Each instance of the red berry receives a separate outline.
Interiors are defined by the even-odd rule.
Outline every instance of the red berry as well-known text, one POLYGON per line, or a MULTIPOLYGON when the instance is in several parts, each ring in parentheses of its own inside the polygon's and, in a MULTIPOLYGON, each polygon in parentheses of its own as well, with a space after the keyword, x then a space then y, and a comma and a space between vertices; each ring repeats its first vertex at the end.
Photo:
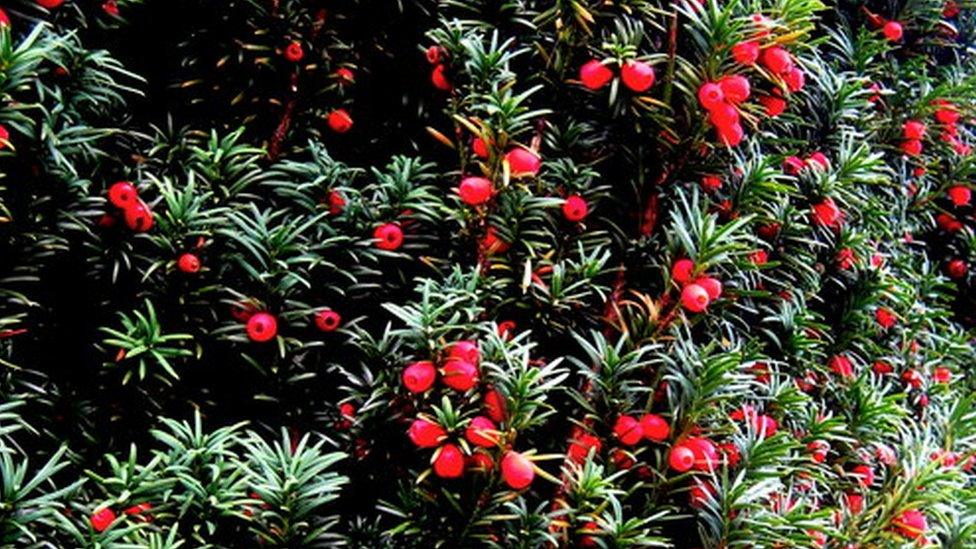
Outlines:
POLYGON ((783 80, 790 92, 797 92, 803 89, 805 85, 805 73, 797 67, 794 67, 782 74, 783 80))
POLYGON ((823 463, 826 459, 830 446, 828 442, 821 440, 816 440, 811 442, 807 445, 807 449, 810 451, 812 460, 816 463, 823 463))
POLYGON ((10 27, 10 20, 8 14, 0 7, 0 27, 10 27))
POLYGON ((449 359, 444 367, 443 376, 443 383, 449 387, 458 391, 464 392, 469 390, 474 387, 478 380, 479 376, 477 368, 474 364, 460 359, 449 359))
POLYGON ((349 69, 345 67, 340 67, 335 71, 334 75, 338 80, 340 85, 344 85, 352 83, 355 81, 354 73, 349 69))
POLYGON ((722 188, 722 180, 719 176, 713 175, 705 175, 702 179, 701 184, 703 189, 707 192, 716 192, 722 188))
POLYGON ((772 46, 764 51, 762 55, 762 62, 765 67, 773 73, 777 75, 783 75, 793 68, 793 61, 792 57, 788 51, 778 46, 772 46))
POLYGON ((427 59, 430 64, 436 64, 440 62, 444 56, 444 49, 437 45, 430 45, 425 51, 425 55, 427 59))
POLYGON ((201 268, 201 263, 199 259, 195 254, 189 253, 184 253, 177 259, 177 266, 180 271, 184 273, 191 274, 199 272, 201 268))
POLYGON ((759 102, 764 106, 766 115, 771 118, 774 118, 785 112, 787 105, 786 100, 780 97, 769 95, 759 96, 759 102))
POLYGON ((862 495, 851 492, 844 495, 845 504, 850 514, 854 516, 860 515, 864 507, 864 499, 862 495))
POLYGON ((618 417, 613 428, 614 433, 622 444, 629 446, 635 445, 640 441, 643 436, 641 425, 639 421, 633 417, 628 415, 622 415, 618 417))
POLYGON ((402 373, 402 380, 405 387, 412 393, 422 393, 428 390, 433 384, 437 375, 436 367, 431 361, 418 361, 407 366, 402 373))
POLYGON ((923 149, 923 145, 921 141, 916 139, 910 139, 902 142, 901 147, 902 151, 908 156, 917 156, 921 153, 923 149))
POLYGON ((806 165, 805 161, 794 155, 785 158, 782 164, 783 172, 789 175, 798 175, 806 165))
POLYGON ((671 271, 671 279, 681 285, 689 284, 693 279, 695 267, 694 263, 691 259, 683 258, 675 261, 672 266, 671 271))
POLYGON ((402 245, 404 237, 402 230, 396 223, 387 223, 377 227, 374 231, 373 236, 375 241, 375 245, 380 249, 390 251, 398 249, 402 245))
POLYGON ((150 209, 144 203, 138 202, 127 207, 124 213, 126 224, 133 232, 147 232, 154 226, 154 217, 150 209))
POLYGON ((709 113, 709 121, 718 128, 726 128, 739 123, 740 117, 738 110, 732 105, 728 103, 723 103, 713 108, 709 113))
POLYGON ((93 513, 90 517, 90 523, 95 530, 100 533, 108 529, 117 517, 116 513, 110 508, 104 508, 93 513))
POLYGON ((951 126, 956 124, 960 118, 960 114, 953 108, 940 108, 935 113, 935 117, 937 121, 943 124, 951 126))
POLYGON ((316 327, 323 332, 333 332, 341 325, 341 315, 333 310, 326 308, 316 313, 314 320, 316 327))
POLYGON ((434 87, 443 91, 449 91, 452 89, 452 85, 445 73, 446 67, 442 64, 437 64, 431 72, 431 81, 434 87))
POLYGON ((895 314, 889 309, 885 307, 881 307, 876 310, 875 315, 877 323, 884 329, 888 329, 894 326, 897 320, 895 314))
POLYGON ((48 9, 53 9, 58 7, 62 5, 64 0, 36 0, 38 5, 48 9))
POLYGON ((9 131, 4 125, 0 124, 0 151, 10 145, 10 141, 9 140, 10 136, 9 131))
POLYGON ((331 130, 337 133, 346 133, 353 127, 353 121, 348 112, 344 109, 340 108, 330 112, 327 118, 327 122, 331 130))
POLYGON ((967 274, 968 268, 967 263, 960 259, 953 259, 947 264, 946 271, 949 276, 954 279, 961 279, 967 274))
POLYGON ((601 88, 608 84, 613 77, 612 71, 598 60, 594 59, 584 64, 580 69, 579 76, 583 86, 591 90, 596 90, 601 88))
POLYGON ((741 142, 744 137, 744 131, 740 124, 736 123, 728 126, 720 127, 717 130, 719 140, 727 146, 734 147, 741 143, 741 142))
POLYGON ((758 60, 760 52, 760 46, 758 42, 754 41, 746 41, 735 44, 732 48, 731 52, 734 59, 738 64, 749 65, 753 64, 758 60))
POLYGON ((302 59, 304 55, 303 49, 301 43, 297 41, 291 41, 285 49, 283 54, 286 59, 291 62, 296 63, 302 59))
POLYGON ((693 455, 696 469, 702 471, 713 471, 718 464, 718 456, 716 447, 710 440, 698 437, 693 437, 685 440, 684 445, 691 450, 693 455))
POLYGON ((535 475, 534 468, 531 461, 521 453, 509 450, 504 456, 501 461, 501 474, 504 481, 509 487, 515 490, 520 490, 526 488, 533 482, 535 475))
POLYGON ((702 287, 707 293, 710 302, 719 298, 722 293, 722 286, 721 282, 714 278, 710 277, 701 277, 693 283, 702 287))
POLYGON ((873 469, 870 466, 862 464, 854 467, 851 474, 854 475, 862 486, 866 488, 870 488, 874 484, 875 476, 873 469))
POLYGON ((436 475, 441 478, 457 478, 463 475, 465 459, 461 451, 455 444, 444 444, 438 451, 434 463, 433 468, 436 475))
POLYGON ((750 85, 748 79, 739 75, 730 75, 722 78, 717 82, 721 90, 726 101, 735 104, 742 102, 748 99, 750 95, 750 85))
POLYGON ((485 392, 483 399, 484 409, 489 418, 496 422, 504 422, 506 414, 506 406, 504 397, 496 390, 492 388, 485 392))
POLYGON ((490 472, 494 467, 494 463, 491 457, 485 453, 481 452, 475 452, 467 459, 467 467, 470 469, 481 472, 490 472))
POLYGON ((695 456, 691 449, 682 444, 673 446, 669 454, 669 466, 674 470, 680 473, 690 470, 695 465, 695 456))
POLYGON ((812 206, 813 212, 813 220, 815 224, 828 227, 838 226, 842 220, 843 214, 832 198, 828 197, 812 206))
POLYGON ((277 320, 272 314, 265 312, 259 312, 254 314, 247 320, 246 327, 246 331, 249 338, 255 342, 265 342, 274 338, 277 334, 277 320))
POLYGON ((903 36, 903 28, 901 24, 895 21, 888 21, 883 27, 882 31, 887 40, 893 42, 897 42, 901 40, 903 36))
POLYGON ((447 436, 446 432, 441 426, 437 424, 422 418, 418 418, 413 421, 410 426, 407 433, 409 438, 417 447, 424 448, 429 448, 438 446, 447 436))
POLYGON ((343 211, 347 203, 345 198, 341 192, 334 190, 328 192, 326 199, 328 205, 329 213, 333 215, 338 215, 343 211))
POLYGON ((670 427, 667 421, 661 416, 654 414, 645 414, 640 421, 641 429, 643 436, 649 440, 656 442, 661 442, 667 439, 670 433, 670 427))
POLYGON ((964 206, 969 204, 971 200, 971 190, 964 185, 958 184, 960 185, 955 185, 949 188, 947 192, 948 196, 955 206, 964 206))
POLYGON ((537 153, 523 147, 515 147, 507 153, 505 157, 509 164, 512 175, 517 176, 535 176, 538 172, 541 166, 541 158, 537 153))
POLYGON ((809 156, 806 163, 812 167, 818 167, 824 170, 828 170, 830 168, 830 164, 829 160, 826 155, 821 152, 817 151, 809 156))
POLYGON ((681 294, 681 302, 685 309, 696 313, 704 311, 707 307, 710 301, 707 291, 699 285, 691 283, 685 286, 681 294))
POLYGON ((853 365, 849 358, 843 355, 833 355, 828 362, 829 369, 834 373, 844 378, 848 378, 853 377, 854 373, 853 369, 853 365))
POLYGON ((474 154, 480 158, 489 158, 489 149, 487 143, 480 137, 475 137, 472 142, 472 150, 474 154))
POLYGON ((941 383, 946 384, 951 381, 952 376, 951 369, 944 367, 938 367, 933 370, 932 376, 932 380, 937 383, 941 383))
POLYGON ((924 513, 917 509, 911 509, 902 512, 892 520, 891 524, 894 530, 899 534, 910 539, 914 539, 918 540, 923 538, 927 530, 927 519, 924 513))
POLYGON ((700 104, 707 110, 711 110, 723 104, 725 100, 723 91, 719 84, 710 82, 706 82, 699 88, 697 96, 700 104))
POLYGON ((906 139, 915 139, 919 140, 924 138, 927 129, 925 124, 917 120, 908 120, 903 125, 903 134, 906 139))
POLYGON ((894 370, 892 365, 885 361, 881 360, 878 360, 873 363, 872 368, 873 372, 879 375, 883 375, 893 373, 894 370))
POLYGON ((120 181, 113 184, 109 189, 108 193, 109 201, 116 207, 124 209, 134 205, 138 202, 138 191, 130 182, 124 181, 120 181))
POLYGON ((123 512, 126 515, 136 517, 147 513, 152 510, 153 506, 147 502, 137 504, 133 505, 124 509, 123 512))
POLYGON ((588 214, 588 205, 585 199, 578 195, 568 196, 562 206, 562 211, 565 219, 571 222, 578 222, 583 220, 588 214))
POLYGON ((448 355, 450 358, 463 360, 476 365, 480 363, 481 353, 477 342, 469 340, 462 340, 452 343, 448 348, 448 355))
POLYGON ((652 66, 647 63, 639 61, 629 61, 621 68, 621 79, 625 86, 638 93, 643 92, 652 87, 655 81, 655 74, 652 66))
POLYGON ((499 434, 497 431, 497 427, 488 417, 480 416, 475 416, 469 423, 465 431, 465 438, 471 443, 477 446, 488 448, 492 448, 498 445, 499 441, 499 434))
POLYGON ((473 206, 484 204, 491 198, 494 189, 491 181, 483 177, 470 176, 463 179, 460 184, 458 190, 461 199, 465 204, 473 206))
POLYGON ((597 437, 589 433, 581 433, 578 427, 574 431, 573 441, 570 445, 567 454, 570 460, 579 463, 583 462, 587 457, 592 448, 594 451, 594 455, 598 455, 602 447, 602 441, 597 437))

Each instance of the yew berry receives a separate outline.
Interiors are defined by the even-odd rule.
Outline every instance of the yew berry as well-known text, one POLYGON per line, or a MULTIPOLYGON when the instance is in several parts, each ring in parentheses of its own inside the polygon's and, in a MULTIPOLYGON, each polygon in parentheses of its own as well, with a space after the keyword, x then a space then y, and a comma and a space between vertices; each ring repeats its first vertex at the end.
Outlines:
POLYGON ((341 314, 331 309, 327 308, 317 312, 314 318, 314 323, 319 330, 325 332, 332 332, 339 328, 341 321, 341 314))
POLYGON ((783 80, 790 92, 797 92, 803 89, 805 85, 805 73, 797 67, 794 67, 782 74, 783 80))
POLYGON ((432 387, 437 375, 436 367, 431 361, 419 361, 410 364, 404 370, 402 374, 402 380, 405 387, 412 393, 423 393, 432 387))
POLYGON ((353 127, 353 121, 348 112, 344 109, 341 108, 331 111, 327 118, 327 122, 330 128, 337 133, 346 133, 353 127))
POLYGON ((437 451, 433 467, 435 474, 439 477, 448 479, 461 477, 463 473, 465 461, 462 452, 456 445, 450 443, 444 445, 437 451))
POLYGON ((710 302, 719 298, 722 293, 722 285, 720 281, 712 277, 705 276, 698 279, 693 283, 702 287, 706 292, 710 302))
POLYGON ((917 120, 908 120, 903 125, 903 134, 906 139, 923 139, 927 129, 925 124, 917 120))
POLYGON ((444 366, 442 382, 447 386, 458 391, 464 392, 470 390, 477 383, 479 376, 477 368, 474 364, 460 359, 449 359, 444 366))
POLYGON ((465 438, 471 443, 477 446, 488 448, 492 448, 498 445, 499 439, 496 425, 488 417, 482 416, 475 416, 469 423, 465 431, 465 438))
POLYGON ((902 39, 904 31, 902 26, 899 22, 893 21, 888 21, 883 27, 882 31, 886 39, 892 42, 897 42, 902 39))
POLYGON ((612 71, 598 60, 592 59, 583 65, 580 69, 579 77, 584 87, 592 90, 596 90, 601 88, 608 84, 613 77, 612 71))
POLYGON ((699 102, 706 110, 711 110, 724 103, 724 95, 722 89, 717 83, 708 82, 701 85, 697 95, 699 102))
POLYGON ((736 104, 744 101, 748 99, 750 95, 750 85, 748 79, 740 75, 730 75, 722 78, 717 82, 723 94, 725 100, 731 103, 736 104))
POLYGON ((777 117, 786 111, 787 103, 784 98, 773 95, 764 95, 759 97, 759 101, 765 109, 765 112, 768 117, 773 118, 777 117))
POLYGON ((685 440, 684 445, 692 451, 694 458, 694 465, 696 470, 705 471, 713 471, 719 462, 717 450, 714 444, 710 440, 699 437, 692 437, 685 440))
POLYGON ((472 176, 462 179, 458 189, 461 200, 467 205, 476 206, 486 203, 491 197, 494 189, 491 181, 483 177, 472 176))
POLYGON ((640 418, 641 431, 644 437, 649 440, 656 442, 661 442, 667 439, 670 434, 670 427, 667 421, 659 415, 655 414, 646 414, 640 418))
POLYGON ((583 220, 588 214, 588 205, 585 199, 578 195, 568 196, 562 206, 562 211, 565 219, 571 222, 578 222, 583 220))
POLYGON ((402 230, 396 223, 386 223, 377 227, 374 231, 373 236, 376 247, 380 249, 390 251, 398 249, 402 245, 404 237, 402 230))
POLYGON ((180 271, 184 273, 191 274, 199 272, 201 268, 201 263, 199 258, 195 254, 189 253, 184 253, 177 259, 177 266, 180 271))
POLYGON ((732 48, 731 52, 734 60, 738 63, 744 65, 752 65, 758 60, 760 53, 760 44, 756 41, 745 41, 735 44, 732 48))
POLYGON ((613 431, 616 437, 626 446, 632 446, 637 444, 643 436, 641 425, 639 421, 633 417, 628 415, 620 415, 614 424, 613 431))
POLYGON ((968 265, 962 259, 953 259, 946 265, 946 271, 949 276, 954 279, 961 279, 968 273, 968 265))
POLYGON ((621 68, 621 79, 625 86, 635 92, 641 93, 652 87, 655 81, 655 74, 651 65, 645 62, 639 61, 629 61, 621 68))
POLYGON ((709 296, 707 291, 699 285, 693 283, 685 286, 681 294, 681 302, 685 309, 696 313, 704 311, 707 307, 710 301, 709 296))
POLYGON ((283 53, 285 59, 293 63, 298 62, 303 58, 304 54, 301 43, 297 41, 293 41, 288 44, 283 53))
POLYGON ((952 202, 956 206, 964 206, 969 204, 971 200, 971 191, 967 186, 959 184, 953 186, 948 189, 947 194, 952 202))
POLYGON ((744 131, 740 124, 737 123, 717 128, 717 133, 720 141, 727 146, 732 147, 739 145, 744 137, 744 131))
POLYGON ((424 448, 429 448, 438 446, 447 436, 446 432, 441 426, 437 424, 422 418, 418 418, 413 421, 410 426, 407 433, 409 438, 417 447, 424 448))
POLYGON ((902 142, 901 148, 905 155, 914 157, 920 155, 923 149, 923 145, 921 141, 917 139, 909 139, 902 142))
POLYGON ((688 471, 695 465, 695 456, 691 449, 682 444, 680 444, 672 447, 672 448, 669 454, 669 466, 674 470, 680 473, 688 471))
POLYGON ((917 509, 911 509, 902 512, 892 520, 891 524, 893 529, 899 534, 910 539, 921 540, 924 536, 927 530, 927 519, 924 513, 917 509))
POLYGON ((472 150, 477 157, 482 158, 489 158, 489 151, 488 146, 484 139, 480 137, 475 137, 472 141, 472 150))
POLYGON ((485 392, 483 400, 484 409, 489 418, 496 422, 501 422, 505 420, 506 412, 506 406, 504 397, 496 389, 492 388, 485 392))
POLYGON ((683 258, 675 261, 672 266, 671 271, 671 278, 680 285, 684 285, 690 283, 693 279, 695 266, 693 261, 691 259, 683 258))
POLYGON ((116 513, 110 508, 104 508, 93 513, 89 519, 90 523, 95 530, 100 533, 108 529, 117 518, 116 513))
POLYGON ((793 68, 793 61, 792 57, 788 51, 778 46, 772 46, 763 51, 762 56, 762 62, 765 67, 773 73, 781 76, 793 68))
POLYGON ((515 490, 520 490, 526 488, 533 482, 535 475, 534 468, 531 461, 521 453, 509 450, 503 457, 500 465, 502 478, 509 487, 515 490))
POLYGON ((469 340, 460 340, 449 345, 448 350, 448 357, 467 361, 475 365, 479 364, 481 357, 481 352, 477 342, 469 340))
POLYGON ((894 326, 897 320, 895 314, 889 309, 885 307, 879 307, 875 313, 875 317, 878 324, 884 329, 888 329, 894 326))
POLYGON ((509 164, 511 172, 514 176, 535 176, 538 172, 541 166, 541 158, 537 153, 529 149, 522 147, 515 147, 507 153, 505 157, 509 164))
POLYGON ((154 226, 154 216, 151 210, 143 203, 140 201, 126 207, 124 215, 127 226, 134 232, 147 232, 154 226))
POLYGON ((445 73, 446 69, 443 64, 438 64, 432 69, 431 76, 431 84, 437 89, 444 91, 450 91, 452 88, 452 84, 445 73))
POLYGON ((842 222, 843 214, 832 198, 828 197, 812 206, 813 214, 813 220, 815 224, 822 226, 831 227, 837 226, 842 222))
POLYGON ((274 338, 277 334, 277 318, 268 312, 257 312, 250 317, 246 323, 246 332, 249 339, 255 342, 265 342, 274 338))
POLYGON ((120 181, 115 183, 109 188, 108 193, 109 201, 115 206, 119 208, 127 208, 134 205, 138 202, 138 191, 130 182, 124 181, 120 181))

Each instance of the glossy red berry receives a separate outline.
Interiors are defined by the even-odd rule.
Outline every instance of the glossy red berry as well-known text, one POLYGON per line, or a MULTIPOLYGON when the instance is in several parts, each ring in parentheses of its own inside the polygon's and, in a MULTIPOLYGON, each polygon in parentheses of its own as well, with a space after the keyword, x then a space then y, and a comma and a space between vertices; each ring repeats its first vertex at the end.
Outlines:
POLYGON ((854 374, 853 365, 850 359, 843 355, 832 355, 828 362, 828 368, 835 374, 844 378, 848 378, 853 377, 854 374))
POLYGON ((499 434, 496 426, 492 420, 484 416, 475 416, 469 423, 465 431, 465 438, 472 444, 486 448, 492 448, 497 446, 499 442, 499 434))
POLYGON ((656 442, 661 442, 667 439, 670 434, 670 427, 667 421, 659 415, 655 414, 646 414, 640 418, 641 431, 644 437, 649 440, 656 442))
POLYGON ((338 329, 341 324, 341 314, 331 309, 327 308, 316 312, 314 319, 314 323, 319 330, 325 332, 332 332, 338 329))
POLYGON ((0 124, 0 150, 4 149, 10 145, 10 134, 8 129, 4 125, 0 124))
POLYGON ((639 421, 633 417, 628 415, 620 415, 617 419, 614 425, 613 430, 615 436, 619 439, 621 443, 627 446, 632 446, 637 444, 643 436, 641 425, 639 421))
POLYGON ((797 92, 802 90, 805 85, 805 73, 797 67, 793 67, 781 75, 785 84, 790 92, 797 92))
POLYGON ((254 314, 247 320, 246 327, 246 332, 249 338, 255 342, 265 342, 274 338, 277 334, 277 318, 268 312, 259 312, 254 314))
POLYGON ((928 528, 926 515, 920 510, 916 509, 911 509, 902 512, 893 519, 891 523, 894 530, 900 535, 910 539, 918 540, 923 539, 928 528))
POLYGON ((481 137, 477 137, 472 140, 472 150, 477 157, 482 158, 489 158, 489 148, 486 142, 481 137))
POLYGON ((921 140, 915 139, 909 139, 902 142, 901 147, 904 154, 911 157, 917 156, 921 154, 923 150, 923 145, 921 140))
POLYGON ((669 466, 675 471, 681 473, 691 470, 695 463, 695 456, 691 449, 682 444, 674 445, 669 454, 669 466))
POLYGON ((429 448, 438 446, 447 436, 446 432, 441 426, 437 424, 422 418, 418 418, 413 421, 410 426, 407 433, 409 438, 417 447, 424 448, 429 448))
POLYGON ((512 175, 517 176, 535 176, 538 172, 541 166, 541 158, 537 153, 523 147, 515 147, 508 152, 505 157, 509 164, 512 175))
POLYGON ((297 41, 291 41, 286 47, 283 53, 284 57, 289 61, 295 63, 299 62, 304 57, 304 52, 301 43, 297 41))
POLYGON ((461 451, 456 445, 450 443, 444 445, 439 449, 435 458, 433 468, 436 475, 441 478, 458 478, 462 476, 464 469, 465 462, 464 457, 461 451))
POLYGON ((101 533, 108 529, 117 518, 116 513, 110 508, 105 508, 95 512, 91 515, 89 520, 91 525, 95 531, 101 533))
POLYGON ((774 118, 779 116, 786 110, 787 104, 786 100, 784 98, 772 95, 764 95, 759 97, 759 101, 764 107, 766 115, 770 118, 774 118))
POLYGON ((431 73, 431 82, 435 88, 444 91, 450 91, 453 87, 446 74, 446 67, 442 64, 437 64, 433 69, 431 73))
POLYGON ((0 7, 0 27, 8 27, 11 25, 9 17, 7 13, 0 7))
POLYGON ((621 79, 625 86, 631 90, 640 93, 645 91, 652 87, 655 81, 655 74, 651 65, 641 61, 629 61, 621 69, 621 79))
POLYGON ((722 180, 719 176, 713 175, 706 175, 702 177, 701 184, 703 190, 710 193, 716 192, 722 188, 722 180))
POLYGON ((331 130, 337 133, 346 133, 353 127, 353 121, 349 113, 344 109, 340 108, 330 112, 327 118, 327 123, 331 130))
POLYGON ((37 4, 45 8, 49 9, 53 9, 58 7, 63 4, 64 0, 36 0, 37 4))
POLYGON ((113 184, 109 189, 108 193, 109 201, 116 207, 124 209, 134 205, 138 202, 139 198, 138 192, 134 185, 126 181, 120 181, 113 184))
POLYGON ((903 125, 903 134, 906 139, 923 139, 926 133, 927 128, 925 124, 917 120, 908 120, 903 125))
POLYGON ((685 286, 681 294, 681 301, 684 308, 691 312, 697 313, 706 310, 710 300, 708 293, 704 288, 697 284, 692 283, 685 286))
POLYGON ((402 230, 396 223, 386 223, 375 228, 373 235, 376 247, 380 249, 390 251, 398 249, 402 245, 404 237, 402 230))
POLYGON ((426 391, 432 387, 437 377, 437 373, 435 365, 429 361, 419 361, 410 364, 404 370, 402 374, 402 380, 405 387, 412 393, 421 393, 426 391))
POLYGON ((777 75, 783 75, 794 67, 792 57, 788 51, 778 46, 773 46, 766 49, 762 54, 762 62, 765 67, 773 73, 777 75))
POLYGON ((154 226, 154 217, 152 211, 144 204, 140 201, 125 208, 124 215, 127 226, 134 232, 147 232, 154 226))
POLYGON ((511 488, 515 490, 520 490, 526 488, 533 482, 535 475, 534 468, 531 461, 521 453, 509 450, 504 456, 501 461, 501 473, 503 481, 511 488))
POLYGON ((843 215, 841 211, 832 198, 828 197, 812 206, 813 214, 813 220, 816 225, 831 227, 838 226, 841 222, 843 215))
POLYGON ((583 86, 591 90, 597 90, 608 84, 613 77, 613 72, 598 60, 594 59, 584 64, 580 69, 579 76, 583 86))
POLYGON ((671 279, 681 285, 689 284, 693 279, 695 267, 694 263, 691 259, 685 258, 681 258, 674 262, 671 268, 671 279))
POLYGON ((348 68, 344 67, 340 67, 335 71, 334 75, 340 85, 345 85, 349 84, 354 83, 355 77, 353 71, 348 68))
POLYGON ((744 41, 734 45, 731 52, 734 60, 738 63, 744 65, 752 65, 758 60, 760 53, 760 46, 758 42, 754 41, 744 41))
POLYGON ((964 206, 969 204, 971 200, 971 191, 967 186, 959 184, 961 185, 954 185, 948 189, 947 194, 954 205, 958 207, 964 206))
POLYGON ((464 360, 458 359, 451 359, 446 362, 443 371, 443 383, 451 388, 462 392, 467 391, 474 387, 479 378, 477 367, 473 364, 464 360))
POLYGON ((693 283, 702 287, 707 293, 710 302, 719 298, 722 293, 722 285, 720 281, 712 277, 701 277, 693 283))
POLYGON ((481 356, 481 352, 477 342, 470 340, 460 340, 449 345, 448 350, 448 357, 454 359, 458 359, 466 361, 476 365, 480 364, 481 356))
POLYGON ((729 125, 716 128, 719 141, 727 146, 732 147, 738 146, 744 137, 744 131, 740 124, 736 123, 729 125))
POLYGON ((899 42, 903 37, 904 30, 901 24, 895 21, 888 21, 883 27, 882 31, 887 40, 891 42, 899 42))
POLYGON ((716 127, 720 129, 730 127, 739 123, 740 117, 738 110, 732 104, 726 103, 722 103, 709 111, 709 121, 716 127))
POLYGON ((946 265, 946 271, 949 276, 954 279, 960 279, 967 275, 968 269, 966 262, 960 259, 953 259, 946 265))
POLYGON ((201 261, 195 254, 189 253, 184 253, 177 259, 177 266, 180 271, 184 273, 191 274, 199 272, 201 268, 201 261))
POLYGON ((748 79, 740 75, 730 75, 719 79, 718 84, 723 94, 724 99, 730 103, 737 104, 747 100, 750 95, 750 85, 748 79))
POLYGON ((445 55, 445 53, 442 47, 437 45, 431 45, 425 50, 425 54, 427 61, 431 64, 436 64, 441 62, 445 55))
POLYGON ((897 318, 891 310, 885 307, 879 307, 875 313, 875 317, 878 324, 884 329, 888 329, 894 326, 897 322, 897 318))
POLYGON ((571 222, 579 222, 586 218, 588 214, 588 205, 585 199, 578 195, 568 196, 562 206, 562 211, 565 219, 571 222))
POLYGON ((476 206, 484 204, 491 198, 494 189, 491 181, 483 177, 472 176, 470 177, 465 177, 461 182, 458 188, 458 192, 462 201, 466 204, 472 206, 476 206))
POLYGON ((504 397, 496 390, 492 388, 485 392, 483 399, 483 404, 485 412, 489 418, 496 422, 501 422, 505 420, 506 414, 506 406, 504 397))
POLYGON ((719 84, 711 82, 706 82, 699 88, 697 96, 700 104, 707 110, 711 110, 723 104, 725 100, 723 91, 719 84))
POLYGON ((329 212, 332 215, 338 215, 343 211, 347 203, 345 198, 342 193, 336 190, 330 190, 327 195, 326 200, 329 212))

